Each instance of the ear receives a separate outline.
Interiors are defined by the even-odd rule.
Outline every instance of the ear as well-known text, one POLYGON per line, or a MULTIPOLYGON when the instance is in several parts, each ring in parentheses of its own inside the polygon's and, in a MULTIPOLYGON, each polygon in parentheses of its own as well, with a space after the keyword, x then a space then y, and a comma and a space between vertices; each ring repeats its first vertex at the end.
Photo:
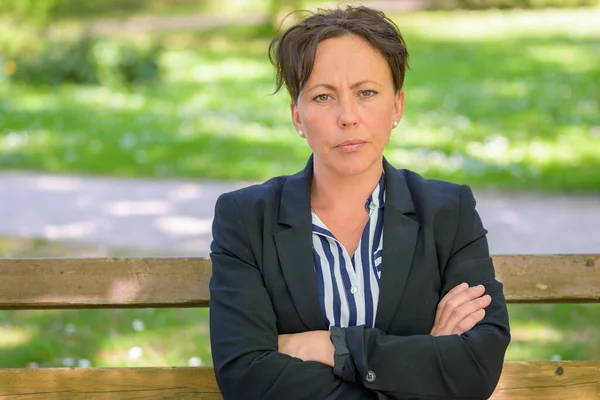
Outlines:
POLYGON ((300 136, 304 138, 305 136, 303 132, 303 129, 302 124, 300 120, 299 114, 298 107, 296 103, 292 101, 290 104, 290 108, 292 121, 296 130, 297 130, 300 136))
POLYGON ((403 114, 404 104, 404 92, 403 90, 399 90, 396 94, 394 100, 394 112, 392 116, 393 120, 392 122, 396 122, 399 123, 401 119, 403 114))

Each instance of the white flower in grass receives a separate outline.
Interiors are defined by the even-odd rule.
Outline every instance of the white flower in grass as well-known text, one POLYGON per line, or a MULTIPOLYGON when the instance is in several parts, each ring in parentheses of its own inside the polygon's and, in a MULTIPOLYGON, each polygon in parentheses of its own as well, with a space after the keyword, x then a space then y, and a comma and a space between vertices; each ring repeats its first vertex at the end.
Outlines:
POLYGON ((128 357, 130 361, 135 361, 139 359, 143 354, 143 349, 139 346, 135 346, 131 348, 128 353, 128 357))
POLYGON ((197 367, 202 365, 202 361, 199 356, 198 358, 197 356, 190 358, 188 361, 188 365, 192 367, 197 367))
POLYGON ((91 367, 91 363, 90 360, 84 359, 80 359, 78 362, 78 367, 83 368, 89 368, 91 367))
POLYGON ((145 325, 143 321, 137 319, 133 321, 132 325, 134 330, 138 332, 142 331, 145 329, 145 325))
POLYGON ((76 359, 68 357, 70 358, 64 358, 62 361, 62 365, 65 367, 73 367, 75 364, 75 360, 76 359))
POLYGON ((71 336, 74 332, 75 334, 76 329, 75 325, 71 323, 69 323, 65 325, 64 331, 67 336, 71 336))

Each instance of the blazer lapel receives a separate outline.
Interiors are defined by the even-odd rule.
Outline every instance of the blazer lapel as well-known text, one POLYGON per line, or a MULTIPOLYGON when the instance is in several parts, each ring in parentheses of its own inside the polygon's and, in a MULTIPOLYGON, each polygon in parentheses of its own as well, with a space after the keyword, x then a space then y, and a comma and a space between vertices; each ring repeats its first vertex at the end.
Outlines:
POLYGON ((396 310, 401 300, 410 270, 415 250, 420 224, 408 216, 415 213, 414 204, 412 200, 409 188, 403 174, 393 167, 384 159, 386 194, 384 210, 384 231, 382 265, 378 306, 376 316, 375 327, 387 331, 396 310))
POLYGON ((289 289, 298 313, 309 330, 326 330, 327 328, 318 303, 312 244, 312 225, 310 205, 310 191, 312 179, 312 155, 306 168, 297 174, 288 178, 284 184, 282 191, 278 222, 283 229, 273 235, 284 278, 289 289))

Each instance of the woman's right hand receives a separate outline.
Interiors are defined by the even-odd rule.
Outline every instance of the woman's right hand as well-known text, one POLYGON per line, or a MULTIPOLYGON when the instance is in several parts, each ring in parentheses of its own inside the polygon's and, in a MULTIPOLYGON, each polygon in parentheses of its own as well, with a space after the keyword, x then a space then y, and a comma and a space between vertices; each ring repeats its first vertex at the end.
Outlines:
POLYGON ((491 302, 491 297, 488 295, 483 295, 485 291, 485 287, 481 285, 469 287, 467 283, 462 283, 451 290, 444 296, 438 305, 434 324, 430 334, 433 336, 460 335, 470 330, 485 317, 485 309, 491 302))

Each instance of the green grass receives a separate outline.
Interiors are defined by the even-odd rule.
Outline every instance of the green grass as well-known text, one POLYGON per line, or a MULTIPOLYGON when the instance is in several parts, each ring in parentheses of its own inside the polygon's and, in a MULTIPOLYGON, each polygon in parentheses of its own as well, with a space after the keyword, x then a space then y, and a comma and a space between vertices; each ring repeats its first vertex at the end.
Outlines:
MULTIPOLYGON (((600 191, 600 103, 600 29, 595 21, 600 20, 600 10, 545 11, 422 13, 399 15, 395 18, 408 42, 412 64, 406 80, 406 111, 399 129, 395 130, 385 154, 397 166, 411 168, 425 175, 481 187, 562 191, 600 191)), ((77 86, 36 88, 19 85, 0 84, 0 168, 130 176, 183 177, 229 180, 261 180, 277 174, 292 173, 303 167, 310 150, 295 134, 290 121, 287 94, 270 95, 273 89, 273 73, 265 55, 270 36, 259 28, 233 28, 193 32, 171 32, 162 36, 169 48, 161 61, 165 68, 164 84, 126 89, 77 86)))
MULTIPOLYGON (((88 365, 99 367, 146 366, 166 366, 211 365, 208 324, 208 309, 191 309, 70 310, 44 311, 0 311, 0 368, 22 368, 34 363, 41 367, 52 367, 88 365)), ((594 323, 600 313, 600 304, 509 305, 512 340, 506 356, 506 361, 541 361, 559 358, 565 360, 600 360, 600 324, 594 323)), ((50 242, 43 240, 29 240, 0 237, 0 257, 80 257, 119 256, 124 250, 101 249, 67 242, 50 242)), ((139 257, 153 254, 138 253, 139 257)))

